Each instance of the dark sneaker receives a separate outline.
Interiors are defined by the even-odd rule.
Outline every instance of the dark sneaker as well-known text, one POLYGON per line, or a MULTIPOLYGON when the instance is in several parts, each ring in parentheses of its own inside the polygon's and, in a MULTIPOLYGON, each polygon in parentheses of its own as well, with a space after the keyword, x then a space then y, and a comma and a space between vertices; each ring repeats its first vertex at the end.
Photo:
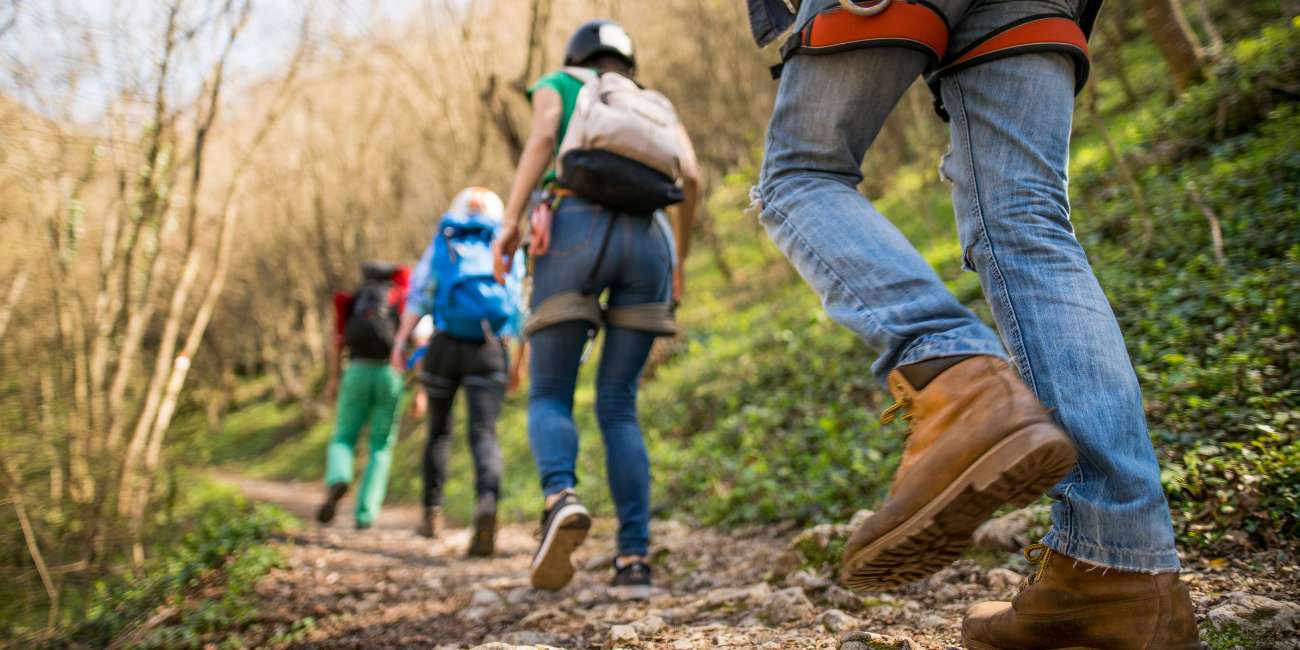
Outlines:
POLYGON ((488 557, 493 554, 495 546, 497 511, 495 494, 484 494, 479 497, 477 503, 473 521, 474 527, 467 555, 471 557, 488 557))
POLYGON ((372 526, 372 522, 366 521, 357 520, 355 523, 355 529, 358 531, 362 531, 370 529, 372 526))
POLYGON ((591 525, 591 516, 572 491, 568 490, 554 505, 543 513, 539 547, 533 558, 530 569, 531 584, 536 588, 547 590, 559 590, 570 582, 575 572, 570 557, 574 550, 584 542, 591 525))
POLYGON ((650 598, 652 585, 652 576, 651 567, 644 561, 633 561, 623 566, 616 557, 613 563, 615 574, 610 586, 609 593, 614 598, 622 600, 644 600, 650 598))
POLYGON ((424 507, 421 518, 416 530, 417 535, 431 539, 435 538, 438 532, 441 527, 440 522, 442 510, 440 506, 424 507))
POLYGON ((347 491, 349 486, 345 483, 335 483, 327 486, 327 494, 325 502, 321 505, 317 513, 317 521, 323 524, 328 524, 333 520, 338 503, 347 491))

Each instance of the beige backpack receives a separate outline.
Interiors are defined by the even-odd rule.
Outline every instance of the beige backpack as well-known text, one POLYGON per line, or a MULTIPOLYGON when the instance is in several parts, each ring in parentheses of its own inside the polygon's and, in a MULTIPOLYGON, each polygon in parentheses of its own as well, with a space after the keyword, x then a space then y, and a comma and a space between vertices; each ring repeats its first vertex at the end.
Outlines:
POLYGON ((641 87, 629 77, 613 72, 600 74, 585 68, 569 67, 565 72, 584 82, 558 153, 557 167, 559 183, 588 198, 623 212, 648 213, 683 199, 678 184, 682 146, 678 116, 670 101, 660 93, 641 87))

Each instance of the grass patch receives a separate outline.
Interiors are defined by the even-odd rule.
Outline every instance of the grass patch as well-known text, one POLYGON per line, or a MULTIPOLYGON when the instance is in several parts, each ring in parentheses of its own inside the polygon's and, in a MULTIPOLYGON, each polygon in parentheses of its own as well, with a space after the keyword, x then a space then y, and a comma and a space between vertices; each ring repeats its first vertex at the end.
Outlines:
POLYGON ((46 638, 34 629, 10 628, 7 635, 29 646, 71 647, 103 647, 112 643, 131 648, 199 648, 216 641, 236 638, 239 629, 255 619, 257 602, 255 591, 257 581, 273 568, 284 565, 281 552, 266 544, 275 534, 296 525, 294 518, 271 506, 248 503, 229 488, 205 481, 199 476, 186 476, 187 496, 170 512, 159 512, 149 524, 160 533, 152 537, 148 562, 138 570, 124 570, 99 579, 82 590, 65 590, 67 616, 57 638, 46 638))

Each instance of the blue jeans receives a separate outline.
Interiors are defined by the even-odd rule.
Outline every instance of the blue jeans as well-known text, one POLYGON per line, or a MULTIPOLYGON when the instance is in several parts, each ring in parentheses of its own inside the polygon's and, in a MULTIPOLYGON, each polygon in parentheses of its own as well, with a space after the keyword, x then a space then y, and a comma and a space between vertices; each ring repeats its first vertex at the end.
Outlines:
MULTIPOLYGON (((1053 491, 1053 526, 1043 541, 1064 555, 1117 569, 1150 572, 1176 571, 1179 567, 1171 521, 1145 419, 1139 386, 1113 313, 1069 222, 1067 171, 1075 81, 1071 60, 1056 53, 1029 54, 997 60, 967 69, 942 80, 943 101, 951 115, 951 147, 941 164, 941 175, 951 184, 965 267, 977 271, 1002 339, 952 295, 903 235, 857 191, 864 155, 890 111, 926 66, 923 55, 904 49, 866 49, 821 56, 795 56, 785 67, 767 142, 767 152, 757 193, 762 205, 761 220, 772 238, 821 297, 829 314, 881 353, 872 370, 881 381, 896 366, 952 355, 1009 356, 1021 375, 1078 446, 1079 464, 1053 491)), ((1075 0, 1001 1, 937 1, 953 21, 952 51, 992 28, 1026 14, 1074 10, 1075 0)), ((835 1, 804 2, 802 19, 835 1)))
MULTIPOLYGON (((667 302, 671 295, 672 237, 664 219, 616 214, 578 197, 565 198, 554 217, 550 250, 534 261, 531 307, 558 293, 583 289, 597 258, 607 228, 612 224, 609 241, 592 289, 608 292, 607 301, 611 307, 667 302)), ((638 380, 657 334, 607 325, 596 378, 596 414, 605 444, 606 473, 620 523, 617 542, 619 555, 646 555, 649 541, 650 497, 650 463, 636 411, 638 380)), ((544 493, 550 495, 575 486, 579 438, 573 417, 573 399, 579 368, 591 325, 584 321, 567 321, 532 333, 528 419, 529 437, 544 493)))

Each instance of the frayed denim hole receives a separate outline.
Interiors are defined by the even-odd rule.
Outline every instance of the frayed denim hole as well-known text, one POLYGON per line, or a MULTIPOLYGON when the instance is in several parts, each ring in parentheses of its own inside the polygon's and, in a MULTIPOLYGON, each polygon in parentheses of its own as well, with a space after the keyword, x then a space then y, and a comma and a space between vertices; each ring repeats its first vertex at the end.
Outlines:
POLYGON ((759 185, 755 184, 750 187, 748 194, 750 202, 745 212, 753 216, 761 216, 764 209, 764 202, 762 198, 762 191, 759 185))
MULTIPOLYGON (((938 176, 941 182, 954 191, 955 183, 954 175, 958 170, 954 169, 955 164, 953 151, 950 146, 941 158, 937 168, 938 176)), ((972 272, 976 271, 973 254, 974 246, 982 239, 976 234, 970 242, 962 242, 962 270, 972 272)))
POLYGON ((950 186, 954 185, 954 180, 948 168, 953 164, 953 152, 950 146, 941 158, 937 168, 939 179, 945 184, 950 186))

